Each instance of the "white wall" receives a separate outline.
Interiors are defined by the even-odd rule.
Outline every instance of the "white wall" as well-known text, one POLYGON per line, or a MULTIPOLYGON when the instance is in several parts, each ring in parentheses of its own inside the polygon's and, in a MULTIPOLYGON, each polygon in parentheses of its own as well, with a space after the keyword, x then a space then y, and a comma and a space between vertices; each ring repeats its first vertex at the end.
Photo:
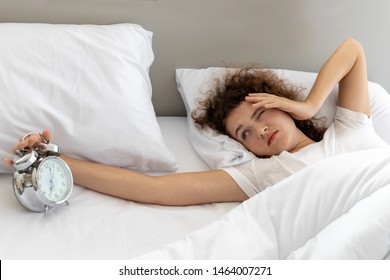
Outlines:
POLYGON ((385 0, 228 0, 0 0, 0 22, 88 23, 105 24, 121 22, 135 22, 154 32, 154 49, 156 57, 151 72, 154 91, 153 99, 158 115, 184 115, 185 111, 180 97, 175 88, 174 69, 178 67, 201 67, 256 62, 268 67, 281 68, 309 71, 318 71, 323 62, 339 43, 346 37, 355 37, 365 46, 368 64, 369 79, 379 83, 390 92, 390 38, 388 29, 390 25, 390 1, 385 0))

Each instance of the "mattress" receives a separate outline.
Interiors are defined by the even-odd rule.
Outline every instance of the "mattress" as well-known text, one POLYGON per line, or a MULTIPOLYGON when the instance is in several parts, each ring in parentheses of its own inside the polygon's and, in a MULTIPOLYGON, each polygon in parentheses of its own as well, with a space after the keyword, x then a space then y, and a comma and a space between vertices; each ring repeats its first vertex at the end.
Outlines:
MULTIPOLYGON (((238 203, 219 203, 193 206, 175 207, 153 205, 131 202, 101 194, 75 185, 73 192, 69 200, 69 206, 53 208, 46 217, 40 213, 31 213, 26 210, 17 202, 12 189, 12 174, 0 174, 0 223, 2 227, 0 235, 0 259, 89 259, 93 260, 104 259, 130 259, 160 248, 165 245, 180 239, 195 230, 203 227, 225 214, 235 207, 238 203)), ((176 172, 208 170, 208 166, 194 151, 186 136, 187 119, 183 117, 157 117, 166 143, 176 156, 179 168, 176 172)))

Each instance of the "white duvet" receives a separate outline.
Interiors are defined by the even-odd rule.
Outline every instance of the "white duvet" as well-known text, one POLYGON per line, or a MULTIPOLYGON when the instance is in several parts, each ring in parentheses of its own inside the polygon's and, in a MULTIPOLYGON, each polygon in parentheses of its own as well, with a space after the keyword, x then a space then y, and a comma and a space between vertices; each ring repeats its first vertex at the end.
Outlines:
POLYGON ((390 148, 351 153, 327 159, 305 168, 279 183, 241 204, 219 219, 205 227, 190 234, 184 238, 138 258, 141 259, 384 259, 390 251, 390 148))

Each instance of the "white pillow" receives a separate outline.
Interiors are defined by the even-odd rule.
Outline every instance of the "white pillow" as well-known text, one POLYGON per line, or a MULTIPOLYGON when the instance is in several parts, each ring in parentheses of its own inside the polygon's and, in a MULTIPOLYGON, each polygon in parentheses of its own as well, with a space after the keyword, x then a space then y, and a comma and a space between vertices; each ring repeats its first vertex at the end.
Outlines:
MULTIPOLYGON (((237 164, 242 163, 255 158, 255 155, 244 148, 244 146, 227 136, 219 134, 208 128, 202 129, 196 127, 190 116, 191 112, 197 107, 197 103, 199 99, 203 99, 204 95, 213 83, 214 79, 225 74, 230 69, 213 67, 202 69, 176 69, 176 80, 179 91, 186 107, 188 119, 188 137, 194 148, 201 157, 208 163, 210 167, 215 169, 237 164)), ((370 101, 374 127, 379 135, 390 145, 390 96, 385 89, 378 84, 369 81, 370 101)), ((280 77, 304 88, 301 98, 303 98, 307 95, 315 80, 318 73, 315 73, 278 69, 274 69, 275 73, 280 77)), ((326 126, 330 124, 334 119, 337 101, 337 88, 336 86, 316 116, 317 117, 326 117, 326 126)))
MULTIPOLYGON (((2 43, 0 47, 0 107, 1 113, 0 130, 2 134, 0 141, 0 157, 12 157, 11 150, 18 138, 31 131, 42 131, 45 127, 53 132, 53 142, 61 146, 63 154, 82 159, 143 171, 157 170, 162 171, 171 171, 176 169, 176 160, 164 143, 151 100, 152 91, 149 76, 149 68, 154 60, 154 56, 151 45, 152 33, 135 24, 95 25, 73 25, 21 24, 6 23, 0 25, 0 35, 2 43)), ((2 163, 0 167, 1 172, 13 171, 2 163)))

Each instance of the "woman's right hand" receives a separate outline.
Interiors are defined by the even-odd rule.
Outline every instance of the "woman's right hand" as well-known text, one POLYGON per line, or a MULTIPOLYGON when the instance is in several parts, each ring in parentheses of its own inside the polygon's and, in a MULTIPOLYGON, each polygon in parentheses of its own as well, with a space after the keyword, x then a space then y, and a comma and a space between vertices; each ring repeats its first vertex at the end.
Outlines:
MULTIPOLYGON (((49 130, 46 129, 41 132, 43 133, 35 133, 31 134, 26 137, 20 138, 19 142, 13 146, 12 151, 15 155, 18 151, 27 150, 31 150, 37 147, 44 141, 49 142, 51 138, 51 134, 49 130)), ((13 166, 13 160, 9 158, 5 158, 4 157, 3 162, 9 166, 13 166)))
POLYGON ((245 99, 245 100, 254 104, 252 105, 256 108, 262 107, 267 109, 274 108, 284 111, 290 114, 294 119, 299 120, 304 120, 312 118, 318 110, 311 102, 307 101, 296 101, 274 95, 275 94, 259 93, 250 93, 245 99))

